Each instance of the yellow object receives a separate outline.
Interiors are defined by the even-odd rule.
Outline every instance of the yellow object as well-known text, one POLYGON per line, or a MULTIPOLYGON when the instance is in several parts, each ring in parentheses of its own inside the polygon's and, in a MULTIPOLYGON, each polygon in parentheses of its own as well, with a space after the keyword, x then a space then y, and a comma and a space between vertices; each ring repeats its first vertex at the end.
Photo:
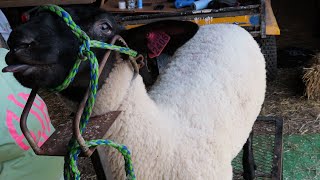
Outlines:
MULTIPOLYGON (((226 17, 214 18, 210 17, 202 18, 195 18, 194 20, 190 20, 193 22, 201 26, 204 25, 214 24, 223 23, 236 23, 240 25, 241 26, 250 26, 250 15, 246 15, 242 16, 226 17)), ((137 24, 135 25, 127 25, 126 28, 129 29, 137 27, 142 25, 144 24, 137 24)))
POLYGON ((269 35, 280 35, 280 29, 278 25, 272 9, 270 0, 266 0, 266 30, 266 34, 269 35))
MULTIPOLYGON (((241 26, 251 26, 250 19, 253 15, 244 15, 242 16, 222 17, 217 18, 209 17, 210 16, 203 18, 196 18, 190 21, 197 23, 199 25, 204 25, 222 23, 233 23, 237 24, 241 26)), ((278 25, 275 17, 273 13, 270 0, 266 0, 266 12, 265 16, 266 20, 266 35, 280 35, 280 29, 278 25)), ((136 24, 134 25, 126 25, 125 27, 128 29, 134 28, 142 25, 144 24, 136 24)))
POLYGON ((217 24, 220 23, 233 23, 237 24, 241 26, 249 26, 251 25, 250 20, 251 15, 244 15, 246 16, 242 16, 224 17, 216 18, 208 17, 203 19, 198 18, 200 19, 195 18, 195 20, 191 21, 197 23, 199 25, 217 24))

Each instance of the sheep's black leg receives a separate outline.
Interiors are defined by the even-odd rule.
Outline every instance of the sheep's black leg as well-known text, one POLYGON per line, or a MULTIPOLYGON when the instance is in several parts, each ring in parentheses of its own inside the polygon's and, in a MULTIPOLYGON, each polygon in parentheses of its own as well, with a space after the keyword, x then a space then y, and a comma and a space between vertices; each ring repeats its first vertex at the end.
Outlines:
POLYGON ((243 147, 243 156, 242 161, 243 167, 244 173, 243 171, 243 176, 245 180, 253 180, 255 177, 255 172, 256 166, 254 160, 253 149, 252 145, 253 141, 253 132, 251 132, 247 141, 243 147))

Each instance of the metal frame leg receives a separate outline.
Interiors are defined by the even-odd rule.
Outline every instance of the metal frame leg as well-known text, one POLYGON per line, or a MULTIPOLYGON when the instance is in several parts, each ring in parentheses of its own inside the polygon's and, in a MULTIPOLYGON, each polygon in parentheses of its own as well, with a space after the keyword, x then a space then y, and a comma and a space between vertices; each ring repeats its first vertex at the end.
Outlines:
POLYGON ((243 168, 243 176, 245 180, 251 180, 255 179, 255 172, 256 166, 254 160, 253 149, 252 144, 253 146, 253 132, 251 132, 247 141, 243 147, 243 156, 242 160, 243 168))

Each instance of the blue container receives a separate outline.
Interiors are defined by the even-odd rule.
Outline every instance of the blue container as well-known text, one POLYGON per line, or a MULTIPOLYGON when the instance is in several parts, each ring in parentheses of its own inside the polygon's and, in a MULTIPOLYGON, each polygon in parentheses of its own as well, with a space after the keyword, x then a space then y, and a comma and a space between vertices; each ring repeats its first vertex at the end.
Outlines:
POLYGON ((176 0, 175 2, 175 6, 177 9, 180 8, 191 6, 195 0, 176 0))
POLYGON ((196 1, 191 5, 192 9, 197 10, 199 10, 207 8, 208 4, 213 0, 199 0, 197 1, 196 1))
POLYGON ((142 0, 138 0, 138 8, 141 9, 143 8, 143 4, 142 0))

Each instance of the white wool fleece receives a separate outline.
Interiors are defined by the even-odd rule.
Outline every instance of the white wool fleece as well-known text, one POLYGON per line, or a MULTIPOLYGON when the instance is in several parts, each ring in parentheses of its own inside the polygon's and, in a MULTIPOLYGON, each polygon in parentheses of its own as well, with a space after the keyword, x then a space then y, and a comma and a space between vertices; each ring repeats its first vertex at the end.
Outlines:
MULTIPOLYGON (((94 115, 103 114, 111 110, 119 110, 123 111, 109 130, 106 137, 116 142, 127 145, 132 153, 133 163, 138 180, 173 179, 191 180, 202 179, 215 179, 219 180, 232 179, 232 170, 231 161, 240 151, 245 142, 260 111, 264 98, 266 86, 265 60, 257 43, 248 32, 236 25, 214 25, 202 26, 193 38, 177 50, 166 70, 159 78, 148 94, 140 76, 132 80, 133 74, 130 64, 126 62, 121 62, 114 68, 102 89, 98 92, 97 101, 94 108, 94 115)), ((113 175, 115 179, 125 179, 123 158, 118 152, 109 148, 106 151, 113 175)))

